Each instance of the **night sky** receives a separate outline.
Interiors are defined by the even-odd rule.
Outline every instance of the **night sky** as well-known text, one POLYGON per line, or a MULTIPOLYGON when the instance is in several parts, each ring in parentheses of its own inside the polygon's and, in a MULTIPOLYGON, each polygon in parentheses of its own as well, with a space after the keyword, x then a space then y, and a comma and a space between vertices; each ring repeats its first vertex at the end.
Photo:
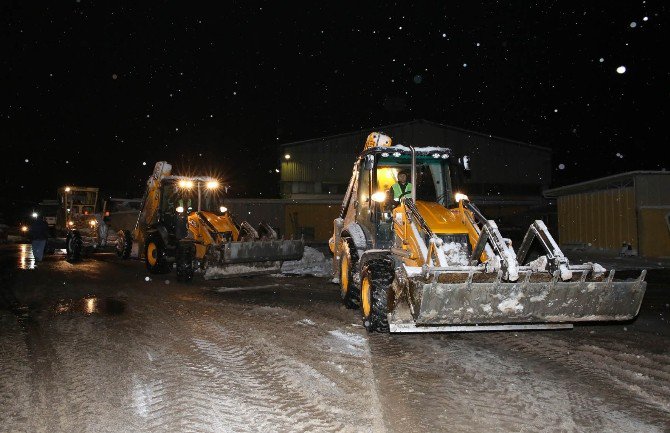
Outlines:
POLYGON ((670 74, 668 68, 668 7, 664 1, 594 2, 489 2, 477 7, 468 2, 350 2, 307 2, 288 6, 282 2, 222 2, 213 10, 188 2, 95 2, 83 0, 50 2, 7 1, 2 3, 2 91, 0 101, 0 139, 4 169, 0 175, 1 211, 7 219, 43 198, 54 198, 57 187, 67 184, 98 186, 111 196, 139 196, 156 160, 168 160, 179 171, 207 171, 232 184, 232 196, 277 197, 279 144, 419 118, 553 148, 554 187, 630 170, 668 168, 670 74))

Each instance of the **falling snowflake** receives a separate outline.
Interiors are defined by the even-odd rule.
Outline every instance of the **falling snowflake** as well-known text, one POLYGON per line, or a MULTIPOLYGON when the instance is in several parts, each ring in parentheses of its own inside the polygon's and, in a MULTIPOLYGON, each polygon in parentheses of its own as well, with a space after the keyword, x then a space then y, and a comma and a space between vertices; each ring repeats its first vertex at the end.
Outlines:
POLYGON ((554 109, 554 112, 557 113, 558 111, 558 109, 554 109))
POLYGON ((24 163, 28 163, 29 161, 29 160, 27 157, 24 161, 26 162, 24 163))
POLYGON ((615 70, 620 74, 624 74, 626 71, 626 67, 624 66, 620 66, 615 70))
POLYGON ((561 163, 561 165, 560 163, 558 167, 560 170, 564 170, 565 169, 565 165, 561 163))
POLYGON ((616 155, 618 158, 623 159, 624 156, 620 153, 618 152, 617 151, 616 155))
POLYGON ((119 77, 118 76, 117 74, 112 74, 112 79, 115 80, 119 77))
POLYGON ((604 58, 601 57, 599 60, 600 63, 603 63, 604 62, 604 58))
POLYGON ((637 25, 637 23, 633 21, 633 22, 630 23, 630 27, 633 28, 635 28, 637 25))
POLYGON ((465 63, 464 62, 463 67, 467 67, 467 63, 465 63))
POLYGON ((648 21, 648 17, 646 16, 643 18, 643 22, 644 20, 645 22, 648 21))
POLYGON ((146 161, 142 162, 142 165, 145 166, 146 166, 146 161))
POLYGON ((446 33, 443 33, 442 36, 444 38, 446 38, 446 33))

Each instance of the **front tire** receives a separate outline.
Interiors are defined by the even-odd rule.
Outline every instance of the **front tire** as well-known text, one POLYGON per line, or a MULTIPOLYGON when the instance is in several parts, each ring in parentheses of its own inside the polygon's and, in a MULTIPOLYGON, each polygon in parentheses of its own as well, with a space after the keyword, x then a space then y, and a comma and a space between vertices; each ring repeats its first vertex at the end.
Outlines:
POLYGON ((67 234, 66 239, 66 257, 68 261, 72 262, 76 262, 81 261, 82 257, 83 243, 81 236, 78 232, 72 232, 67 234))
POLYGON ((145 261, 147 270, 153 274, 163 274, 170 271, 170 263, 167 261, 165 249, 162 242, 155 238, 150 238, 147 243, 145 249, 145 261))
POLYGON ((124 260, 130 258, 131 253, 132 249, 132 236, 129 230, 124 230, 119 233, 119 238, 117 241, 117 255, 124 260))
POLYGON ((358 261, 358 254, 354 243, 351 238, 346 237, 342 239, 342 246, 339 258, 340 272, 339 270, 340 292, 341 299, 346 308, 351 309, 357 308, 360 300, 360 289, 356 284, 353 277, 355 274, 355 268, 358 261))
POLYGON ((194 272, 195 246, 190 242, 181 242, 177 249, 176 258, 176 272, 177 280, 181 282, 188 282, 193 278, 194 272))
POLYGON ((394 272, 393 263, 388 259, 374 259, 367 262, 362 272, 361 283, 361 308, 363 315, 364 326, 370 332, 388 332, 389 328, 387 315, 389 310, 391 288, 394 278, 394 272))

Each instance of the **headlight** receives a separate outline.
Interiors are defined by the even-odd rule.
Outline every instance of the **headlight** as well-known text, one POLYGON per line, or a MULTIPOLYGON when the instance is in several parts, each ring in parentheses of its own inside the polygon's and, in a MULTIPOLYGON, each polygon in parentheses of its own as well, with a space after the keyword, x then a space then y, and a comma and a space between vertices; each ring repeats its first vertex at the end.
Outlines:
POLYGON ((225 213, 227 211, 227 207, 223 206, 220 206, 220 211, 221 213, 225 213))
POLYGON ((189 189, 193 187, 193 181, 189 180, 181 180, 178 182, 178 186, 181 188, 189 189))
POLYGON ((372 194, 371 199, 376 202, 381 203, 386 201, 386 193, 383 191, 379 191, 372 194))
POLYGON ((73 226, 74 224, 74 222, 73 221, 69 221, 68 224, 69 226, 73 226))
POLYGON ((26 232, 28 231, 28 227, 26 226, 22 226, 21 229, 22 232, 26 232))
POLYGON ((209 189, 217 189, 219 186, 219 182, 217 181, 209 181, 206 183, 206 187, 209 189))
POLYGON ((90 220, 89 223, 90 225, 94 227, 97 223, 97 221, 93 219, 94 220, 90 220))
POLYGON ((454 197, 456 202, 458 203, 459 202, 462 200, 469 200, 468 196, 464 194, 460 193, 456 193, 454 197))
POLYGON ((32 218, 36 218, 35 219, 38 217, 38 213, 37 212, 33 212, 32 214, 32 218))
POLYGON ((176 212, 181 213, 185 212, 184 211, 184 207, 183 206, 179 206, 176 208, 176 212))

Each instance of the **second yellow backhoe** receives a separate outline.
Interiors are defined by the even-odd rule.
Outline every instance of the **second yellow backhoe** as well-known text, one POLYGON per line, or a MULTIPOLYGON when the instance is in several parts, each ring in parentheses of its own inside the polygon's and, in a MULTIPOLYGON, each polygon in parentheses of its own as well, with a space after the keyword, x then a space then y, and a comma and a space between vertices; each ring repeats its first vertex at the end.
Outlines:
POLYGON ((131 237, 133 244, 132 249, 145 260, 147 269, 152 273, 167 273, 175 266, 178 279, 184 281, 191 280, 196 269, 203 269, 205 279, 279 272, 283 261, 302 259, 305 243, 301 240, 280 240, 275 230, 265 223, 257 229, 246 222, 236 224, 227 208, 222 203, 222 185, 214 178, 206 176, 177 176, 171 174, 172 166, 165 161, 156 163, 153 174, 148 181, 139 216, 131 237))

